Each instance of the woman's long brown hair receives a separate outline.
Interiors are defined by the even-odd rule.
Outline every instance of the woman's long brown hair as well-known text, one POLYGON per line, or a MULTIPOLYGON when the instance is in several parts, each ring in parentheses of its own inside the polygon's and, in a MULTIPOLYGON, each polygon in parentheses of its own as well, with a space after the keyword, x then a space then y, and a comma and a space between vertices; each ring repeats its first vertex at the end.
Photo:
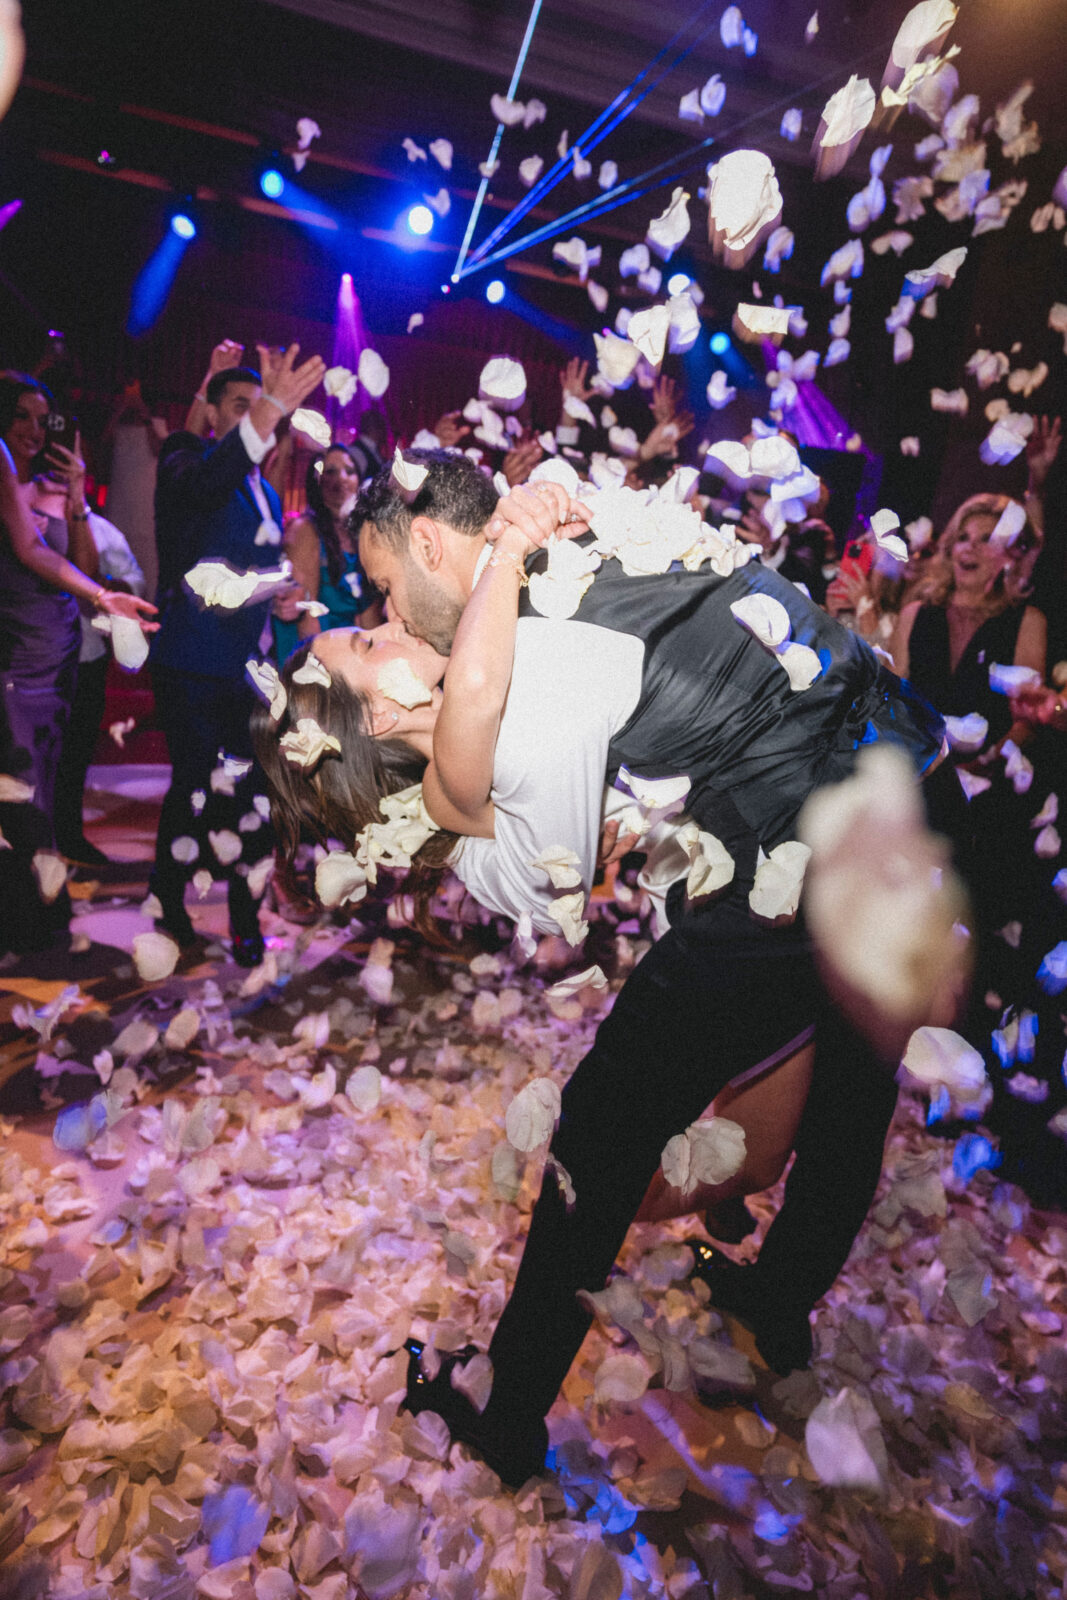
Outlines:
MULTIPOLYGON (((319 682, 295 683, 292 676, 307 660, 313 641, 306 642, 287 659, 279 673, 287 695, 286 710, 276 722, 265 705, 257 703, 251 722, 253 746, 266 778, 284 885, 292 890, 294 860, 301 843, 308 838, 327 846, 334 839, 351 851, 364 826, 383 819, 378 804, 383 797, 422 781, 426 759, 403 739, 375 737, 370 731, 370 710, 366 697, 335 677, 328 688, 319 682), (322 730, 338 739, 341 752, 327 752, 311 771, 289 761, 279 741, 302 717, 313 718, 322 730)), ((405 886, 415 900, 415 925, 430 942, 445 943, 429 907, 458 836, 443 830, 435 832, 414 858, 405 886)))

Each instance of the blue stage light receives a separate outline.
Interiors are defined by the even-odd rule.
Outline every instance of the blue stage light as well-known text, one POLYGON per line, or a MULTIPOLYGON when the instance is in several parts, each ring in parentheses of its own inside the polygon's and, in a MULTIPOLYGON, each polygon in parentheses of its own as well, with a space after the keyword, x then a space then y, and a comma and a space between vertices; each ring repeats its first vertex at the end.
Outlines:
POLYGON ((487 301, 491 304, 497 304, 501 302, 505 295, 505 285, 500 279, 494 279, 489 282, 485 292, 487 301))
POLYGON ((259 181, 261 190, 265 197, 272 200, 277 200, 282 196, 285 186, 285 180, 283 174, 275 168, 268 168, 262 174, 259 181))
POLYGON ((710 348, 713 353, 720 356, 726 353, 730 347, 730 340, 728 334, 722 331, 718 331, 711 336, 710 343, 710 348))
POLYGON ((411 207, 407 215, 407 226, 412 233, 422 237, 431 232, 434 224, 434 214, 430 208, 420 203, 411 207))
POLYGON ((677 272, 670 277, 667 283, 668 293, 672 296, 680 294, 689 288, 692 281, 690 277, 683 272, 677 272))
POLYGON ((197 229, 194 220, 186 214, 180 212, 173 215, 170 224, 171 230, 180 240, 189 241, 196 237, 197 229))

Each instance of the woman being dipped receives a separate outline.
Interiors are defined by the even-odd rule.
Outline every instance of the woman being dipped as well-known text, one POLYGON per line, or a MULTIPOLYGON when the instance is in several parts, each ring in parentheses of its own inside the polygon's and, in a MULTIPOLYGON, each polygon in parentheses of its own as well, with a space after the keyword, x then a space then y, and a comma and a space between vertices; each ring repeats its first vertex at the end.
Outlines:
MULTIPOLYGON (((494 838, 493 774, 498 735, 507 707, 516 635, 517 596, 524 558, 536 546, 511 522, 509 502, 500 502, 497 518, 504 524, 462 616, 448 658, 394 621, 367 632, 339 629, 320 636, 285 662, 281 675, 288 702, 278 721, 260 707, 253 720, 254 743, 272 789, 272 813, 282 857, 292 858, 302 837, 340 840, 349 850, 368 823, 381 823, 380 798, 421 782, 425 810, 438 826, 418 849, 407 887, 414 891, 424 931, 429 898, 446 865, 464 879, 465 838, 490 841, 494 838), (341 748, 316 761, 312 743, 306 767, 292 738, 304 718, 336 738, 341 748)), ((744 1166, 722 1185, 702 1184, 684 1197, 657 1175, 637 1220, 656 1221, 704 1210, 709 1233, 734 1242, 755 1226, 739 1198, 774 1185, 788 1160, 810 1079, 811 1051, 804 1048, 752 1084, 723 1092, 714 1108, 745 1128, 747 1152, 744 1166)), ((550 483, 508 497, 517 506, 533 504, 547 531, 585 532, 585 509, 550 483)), ((509 905, 508 914, 544 915, 529 871, 529 903, 509 905)))

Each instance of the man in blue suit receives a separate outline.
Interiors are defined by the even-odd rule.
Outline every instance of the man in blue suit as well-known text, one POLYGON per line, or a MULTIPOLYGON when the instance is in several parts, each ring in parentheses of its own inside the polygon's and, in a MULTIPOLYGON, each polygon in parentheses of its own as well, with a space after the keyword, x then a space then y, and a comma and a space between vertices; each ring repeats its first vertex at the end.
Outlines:
POLYGON ((185 573, 202 560, 220 561, 241 572, 278 566, 282 507, 275 491, 260 474, 260 464, 275 444, 274 428, 320 384, 326 365, 316 356, 296 367, 297 345, 279 357, 258 346, 263 376, 252 368, 233 367, 215 373, 204 394, 210 438, 179 431, 164 441, 159 458, 155 507, 161 626, 153 641, 150 663, 156 706, 172 765, 172 782, 162 806, 151 887, 162 905, 162 926, 183 945, 193 942, 196 933, 184 906, 185 881, 197 865, 226 878, 234 960, 253 966, 264 956, 256 905, 246 880, 247 868, 273 846, 268 825, 254 826, 252 755, 248 724, 254 698, 244 670, 247 659, 256 653, 269 608, 266 601, 234 611, 204 608, 183 581, 185 573), (236 860, 222 860, 208 837, 223 830, 234 833, 243 846, 236 860), (188 836, 199 846, 194 862, 174 859, 174 842, 188 836), (231 765, 218 776, 223 754, 249 766, 243 774, 231 765))

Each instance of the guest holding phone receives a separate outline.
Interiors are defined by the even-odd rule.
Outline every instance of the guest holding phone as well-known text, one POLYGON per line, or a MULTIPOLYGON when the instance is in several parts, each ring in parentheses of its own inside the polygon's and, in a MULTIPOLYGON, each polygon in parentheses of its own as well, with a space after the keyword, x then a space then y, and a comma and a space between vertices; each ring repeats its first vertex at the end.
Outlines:
POLYGON ((17 372, 0 373, 0 433, 16 478, 13 505, 0 524, 0 676, 12 746, 25 752, 29 765, 23 776, 34 785, 36 804, 53 827, 56 774, 75 686, 80 641, 79 598, 97 610, 141 619, 155 611, 146 601, 112 592, 98 581, 99 557, 91 535, 84 489, 85 469, 78 450, 62 442, 65 426, 53 427, 50 443, 48 419, 55 416, 49 391, 38 380, 17 372), (58 487, 62 494, 62 515, 55 497, 58 487))

